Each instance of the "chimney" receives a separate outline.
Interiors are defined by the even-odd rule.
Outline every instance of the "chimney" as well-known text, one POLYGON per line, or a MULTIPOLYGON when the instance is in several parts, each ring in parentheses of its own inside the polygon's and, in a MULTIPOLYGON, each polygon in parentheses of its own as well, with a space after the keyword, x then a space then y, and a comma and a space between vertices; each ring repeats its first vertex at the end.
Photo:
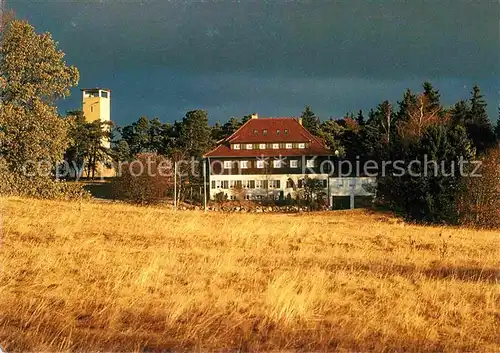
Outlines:
POLYGON ((298 117, 298 121, 301 126, 303 125, 303 120, 301 116, 299 119, 298 117))
POLYGON ((253 113, 252 115, 251 113, 251 119, 258 119, 258 114, 257 113, 253 113))

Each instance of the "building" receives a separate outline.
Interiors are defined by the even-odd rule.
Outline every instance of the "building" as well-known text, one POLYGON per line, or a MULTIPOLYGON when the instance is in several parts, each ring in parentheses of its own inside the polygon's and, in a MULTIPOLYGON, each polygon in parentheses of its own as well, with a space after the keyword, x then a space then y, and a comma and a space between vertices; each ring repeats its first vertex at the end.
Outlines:
MULTIPOLYGON (((111 92, 109 89, 95 88, 89 89, 82 89, 82 110, 84 114, 86 122, 91 122, 99 120, 103 122, 111 122, 111 92)), ((110 149, 110 141, 108 140, 103 141, 103 146, 110 149)))
POLYGON ((330 206, 341 208, 355 208, 357 198, 373 196, 373 188, 367 187, 375 181, 369 178, 336 178, 332 162, 336 159, 321 139, 313 135, 303 127, 300 119, 292 118, 260 118, 256 114, 229 137, 219 142, 215 148, 204 156, 208 160, 209 198, 214 199, 218 193, 225 193, 229 199, 241 199, 252 200, 297 198, 303 191, 305 179, 317 179, 323 187, 323 192, 330 206))
MULTIPOLYGON (((100 121, 106 123, 111 123, 111 90, 102 88, 86 88, 82 89, 82 109, 86 122, 100 121)), ((111 177, 116 175, 114 168, 111 167, 111 159, 108 163, 100 163, 97 169, 96 177, 111 177)), ((108 149, 111 148, 111 142, 109 138, 102 138, 102 146, 108 149)), ((111 125, 106 125, 104 129, 111 129, 111 125)))

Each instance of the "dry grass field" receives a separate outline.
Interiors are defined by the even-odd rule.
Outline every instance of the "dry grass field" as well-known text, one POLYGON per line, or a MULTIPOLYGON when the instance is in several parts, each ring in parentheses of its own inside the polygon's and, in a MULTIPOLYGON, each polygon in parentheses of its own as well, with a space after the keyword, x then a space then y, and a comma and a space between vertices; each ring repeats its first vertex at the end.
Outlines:
POLYGON ((119 204, 54 202, 11 198, 2 200, 0 299, 0 345, 7 351, 177 351, 182 350, 269 351, 374 351, 378 352, 467 351, 491 352, 500 350, 499 234, 491 231, 406 225, 393 217, 364 211, 324 213, 301 215, 241 214, 220 214, 197 212, 176 212, 160 208, 142 208, 119 204))

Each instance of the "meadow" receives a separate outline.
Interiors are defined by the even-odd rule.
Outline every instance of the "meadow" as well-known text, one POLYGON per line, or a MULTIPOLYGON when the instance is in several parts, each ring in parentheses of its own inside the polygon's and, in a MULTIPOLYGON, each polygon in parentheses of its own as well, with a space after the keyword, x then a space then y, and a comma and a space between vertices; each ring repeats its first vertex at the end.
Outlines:
POLYGON ((0 346, 8 352, 29 351, 150 351, 301 351, 446 352, 469 351, 491 352, 500 350, 500 272, 499 232, 461 228, 410 225, 391 215, 362 210, 304 214, 230 214, 174 211, 164 207, 138 207, 116 203, 42 201, 18 198, 1 198, 0 299, 0 346))

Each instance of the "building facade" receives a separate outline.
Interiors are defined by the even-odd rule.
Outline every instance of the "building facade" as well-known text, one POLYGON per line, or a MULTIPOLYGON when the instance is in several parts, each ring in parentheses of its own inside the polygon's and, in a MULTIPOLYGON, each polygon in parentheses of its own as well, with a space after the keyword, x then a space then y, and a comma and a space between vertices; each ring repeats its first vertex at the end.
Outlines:
POLYGON ((215 149, 204 155, 208 162, 209 195, 211 199, 215 199, 217 194, 222 193, 229 199, 241 199, 252 200, 298 198, 302 196, 307 179, 316 179, 329 206, 333 206, 348 196, 348 208, 355 208, 354 197, 372 196, 371 188, 365 186, 374 182, 365 178, 342 178, 342 185, 334 176, 333 162, 335 158, 321 139, 313 135, 303 127, 300 119, 292 118, 266 118, 260 119, 255 115, 229 137, 219 142, 215 149))

